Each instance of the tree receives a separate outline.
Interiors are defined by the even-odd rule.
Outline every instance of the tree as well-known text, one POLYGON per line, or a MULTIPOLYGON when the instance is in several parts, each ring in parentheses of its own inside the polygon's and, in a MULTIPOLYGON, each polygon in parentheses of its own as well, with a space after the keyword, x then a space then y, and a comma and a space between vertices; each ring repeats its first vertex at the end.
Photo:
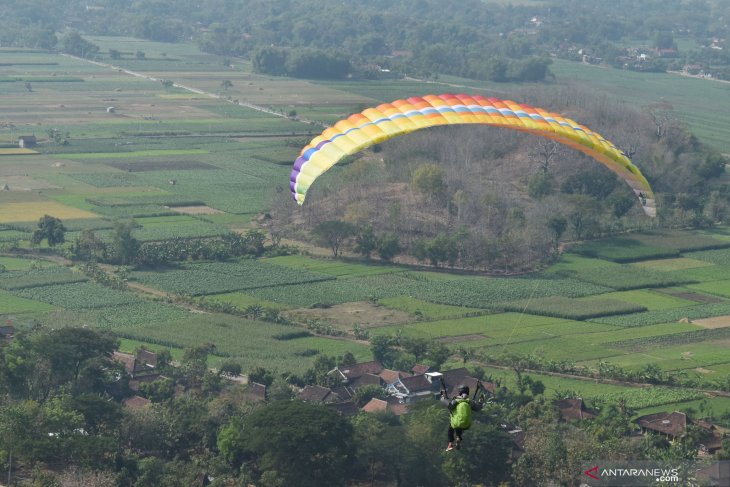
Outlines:
POLYGON ((121 59, 122 56, 120 51, 115 49, 111 49, 111 47, 108 52, 109 52, 109 55, 112 60, 117 60, 121 59))
POLYGON ((259 472, 276 471, 281 477, 284 485, 296 485, 305 487, 346 485, 346 470, 353 453, 352 428, 348 421, 329 408, 298 401, 280 401, 272 403, 253 412, 243 420, 242 430, 247 432, 247 437, 242 454, 246 454, 256 459, 256 465, 259 472), (279 428, 285 423, 287 428, 279 428))
POLYGON ((240 363, 232 360, 225 360, 221 365, 218 372, 221 376, 222 375, 230 377, 235 377, 241 375, 242 367, 240 363))
POLYGON ((373 230, 372 225, 367 225, 359 229, 356 238, 356 245, 355 250, 361 254, 367 259, 370 260, 370 255, 378 246, 378 239, 373 230))
POLYGON ((395 480, 397 485, 402 485, 401 478, 402 463, 405 450, 411 450, 404 440, 405 432, 393 415, 367 414, 360 414, 352 419, 354 430, 354 437, 357 453, 355 457, 358 464, 358 470, 365 474, 371 485, 375 484, 376 480, 381 480, 385 482, 395 480))
POLYGON ((252 369, 248 374, 249 381, 254 382, 268 386, 272 384, 274 380, 274 374, 261 366, 257 366, 252 369))
POLYGON ((554 245, 556 246, 567 228, 568 224, 567 219, 560 215, 552 215, 548 221, 547 226, 552 233, 554 245))
POLYGON ((508 460, 512 451, 513 441, 506 433, 494 427, 475 422, 465 438, 466 445, 459 456, 450 456, 445 463, 444 467, 454 486, 467 479, 475 484, 496 485, 509 480, 511 467, 508 460))
POLYGON ((228 90, 229 88, 233 87, 233 83, 230 80, 226 79, 221 82, 221 86, 224 90, 228 90))
MULTIPOLYGON (((113 351, 118 348, 118 340, 110 335, 86 328, 73 328, 69 327, 38 334, 31 338, 32 351, 38 356, 37 361, 47 361, 50 374, 48 386, 53 387, 59 387, 67 383, 85 390, 98 388, 99 384, 95 381, 104 375, 107 363, 113 351)), ((49 388, 45 394, 45 398, 50 392, 49 388)))
POLYGON ((367 404, 370 400, 374 398, 381 399, 386 399, 387 393, 382 386, 374 384, 362 386, 356 389, 354 398, 353 399, 359 408, 361 408, 367 404))
POLYGON ((79 237, 76 238, 71 247, 71 253, 74 259, 78 259, 86 261, 103 261, 106 257, 107 250, 105 242, 97 237, 93 230, 89 229, 83 229, 79 237))
POLYGON ((332 251, 334 257, 338 257, 341 247, 345 241, 354 235, 356 230, 353 224, 335 220, 330 220, 318 225, 313 229, 313 233, 320 244, 328 246, 332 251))
POLYGON ((392 260, 395 256, 399 254, 402 250, 398 236, 393 234, 382 235, 378 240, 377 251, 380 258, 384 261, 388 262, 392 260))
POLYGON ((223 426, 219 432, 217 439, 217 447, 227 462, 236 469, 239 469, 245 457, 246 447, 248 440, 248 433, 244 428, 244 421, 242 417, 233 416, 227 424, 223 426))
POLYGON ((286 74, 286 65, 288 57, 288 51, 284 49, 273 46, 263 46, 256 49, 252 56, 252 63, 255 71, 261 73, 273 75, 282 75, 286 74))
POLYGON ((139 249, 139 242, 133 237, 132 233, 137 224, 133 220, 117 220, 114 224, 112 235, 112 242, 111 247, 114 259, 118 263, 124 265, 133 263, 139 249))
POLYGON ((426 164, 420 166, 413 172, 412 181, 415 188, 426 196, 429 201, 442 202, 446 194, 445 170, 437 164, 426 164))
POLYGON ((75 31, 71 31, 61 39, 60 51, 80 57, 89 58, 94 57, 100 50, 98 46, 82 38, 80 34, 75 31))
POLYGON ((530 177, 528 184, 528 194, 531 198, 539 200, 552 193, 552 178, 547 172, 539 172, 530 177))
POLYGON ((66 229, 60 219, 45 214, 38 222, 38 228, 32 233, 31 242, 34 245, 38 245, 46 238, 48 242, 48 245, 52 247, 58 244, 65 242, 65 235, 66 229))

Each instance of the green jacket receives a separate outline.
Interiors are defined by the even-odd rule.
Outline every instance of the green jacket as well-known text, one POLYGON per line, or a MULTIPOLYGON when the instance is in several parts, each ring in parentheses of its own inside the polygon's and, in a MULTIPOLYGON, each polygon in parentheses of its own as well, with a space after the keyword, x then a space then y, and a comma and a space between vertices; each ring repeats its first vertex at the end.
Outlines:
POLYGON ((455 402, 455 407, 450 410, 450 424, 453 429, 468 429, 471 424, 471 416, 472 408, 470 398, 456 398, 451 402, 455 402))

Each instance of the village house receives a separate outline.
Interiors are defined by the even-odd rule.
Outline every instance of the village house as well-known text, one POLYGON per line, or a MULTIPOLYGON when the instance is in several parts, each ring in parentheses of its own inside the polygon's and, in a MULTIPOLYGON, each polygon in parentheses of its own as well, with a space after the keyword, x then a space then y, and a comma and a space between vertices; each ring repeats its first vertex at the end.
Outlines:
POLYGON ((664 412, 656 413, 643 416, 636 418, 635 421, 639 427, 643 435, 651 432, 659 434, 666 437, 670 441, 684 437, 687 430, 688 419, 685 413, 675 411, 670 413, 664 412))
POLYGON ((553 403, 559 410, 561 418, 566 421, 575 421, 573 420, 581 421, 587 419, 594 419, 597 415, 597 413, 588 409, 585 404, 582 398, 568 398, 570 399, 557 400, 553 403))
POLYGON ((408 405, 401 403, 395 398, 392 397, 385 400, 376 398, 372 398, 362 409, 363 412, 370 413, 391 413, 398 416, 408 413, 408 405))
POLYGON ((28 148, 36 146, 37 142, 37 138, 33 135, 29 135, 31 136, 20 136, 18 139, 18 144, 20 148, 28 148))
POLYGON ((112 359, 123 364, 126 371, 133 379, 140 375, 148 375, 156 373, 157 361, 157 354, 140 348, 136 355, 134 355, 117 351, 113 352, 112 359))
POLYGON ((267 394, 267 389, 266 385, 254 382, 249 382, 244 396, 247 401, 256 402, 262 402, 266 400, 267 394))
POLYGON ((423 375, 403 377, 387 386, 387 392, 392 396, 405 403, 409 403, 414 402, 420 399, 428 398, 432 398, 439 392, 439 383, 430 381, 423 375))
POLYGON ((366 385, 384 385, 382 379, 378 376, 384 369, 383 365, 377 361, 372 361, 357 364, 337 366, 327 374, 333 377, 339 382, 353 389, 366 385))
POLYGON ((340 402, 339 396, 333 392, 330 388, 317 385, 307 385, 296 396, 300 401, 315 403, 325 403, 340 402))
POLYGON ((689 426, 694 426, 700 429, 702 433, 702 437, 698 446, 700 453, 710 455, 715 453, 721 450, 724 434, 713 424, 703 420, 692 420, 684 413, 675 411, 675 412, 664 412, 647 415, 636 418, 635 421, 640 428, 643 435, 651 432, 662 435, 670 441, 684 437, 689 426))
POLYGON ((0 341, 8 341, 12 340, 15 332, 15 330, 14 326, 10 325, 3 325, 5 326, 0 326, 0 341))

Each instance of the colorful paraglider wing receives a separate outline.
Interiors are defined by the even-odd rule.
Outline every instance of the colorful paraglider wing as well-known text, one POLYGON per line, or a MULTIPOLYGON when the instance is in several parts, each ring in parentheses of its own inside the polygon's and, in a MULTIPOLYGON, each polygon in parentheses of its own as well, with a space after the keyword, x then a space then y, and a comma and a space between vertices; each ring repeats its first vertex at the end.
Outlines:
POLYGON ((304 147, 295 162, 290 176, 290 189, 295 200, 301 205, 311 184, 322 174, 343 158, 387 139, 421 129, 440 125, 477 124, 500 126, 546 137, 585 153, 611 169, 631 187, 639 200, 646 214, 653 217, 656 213, 653 191, 637 167, 626 157, 624 153, 600 135, 568 118, 537 108, 507 100, 478 96, 443 94, 397 100, 367 109, 360 113, 354 114, 330 127, 304 147))

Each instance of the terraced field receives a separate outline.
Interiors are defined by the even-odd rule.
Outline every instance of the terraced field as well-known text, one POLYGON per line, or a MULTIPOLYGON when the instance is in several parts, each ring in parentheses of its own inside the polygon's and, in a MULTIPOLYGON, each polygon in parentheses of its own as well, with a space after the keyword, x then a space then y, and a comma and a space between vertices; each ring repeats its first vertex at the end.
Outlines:
MULTIPOLYGON (((361 321, 369 334, 426 338, 491 357, 515 354, 595 368, 602 363, 639 371, 648 365, 694 377, 703 387, 713 387, 730 374, 730 339, 724 322, 730 314, 730 227, 698 232, 670 231, 635 234, 574 246, 555 266, 533 275, 510 278, 460 275, 395 266, 294 255, 223 263, 184 263, 165 269, 138 269, 128 277, 138 285, 174 295, 199 296, 207 302, 230 303, 240 310, 276 309, 291 318, 328 324, 345 337, 305 336, 288 340, 278 339, 307 323, 285 325, 211 312, 197 312, 136 291, 116 291, 91 281, 79 271, 42 260, 0 256, 0 319, 19 327, 36 320, 56 326, 86 325, 111 330, 124 338, 123 347, 171 347, 178 356, 184 347, 206 342, 216 345, 212 364, 230 356, 247 368, 262 364, 283 371, 302 371, 318 354, 339 355, 351 350, 360 361, 372 358, 369 347, 351 335, 359 310, 393 319, 361 321)), ((36 134, 42 142, 32 152, 5 148, 0 155, 0 195, 0 250, 18 245, 25 250, 38 219, 46 213, 63 219, 69 242, 86 229, 107 240, 116 218, 135 218, 135 237, 142 241, 213 236, 249 227, 286 179, 299 142, 322 128, 319 124, 308 124, 286 116, 291 111, 316 122, 329 123, 375 101, 456 89, 412 80, 373 82, 312 82, 256 75, 247 62, 237 60, 225 67, 221 58, 191 51, 191 47, 119 38, 92 38, 104 50, 145 51, 147 60, 123 59, 119 67, 201 90, 204 95, 52 53, 0 53, 0 61, 12 64, 22 56, 26 64, 7 75, 0 107, 12 127, 0 128, 0 144, 15 144, 19 135, 36 134), (53 128, 67 134, 68 144, 58 144, 43 135, 53 128), (220 81, 228 79, 234 85, 223 93, 220 81), (35 83, 32 95, 24 88, 24 79, 35 83)), ((574 390, 598 401, 613 401, 624 395, 637 410, 699 406, 697 392, 658 389, 654 391, 541 375, 549 391, 574 390)), ((702 80, 687 80, 688 98, 675 105, 704 138, 726 152, 727 140, 701 128, 703 121, 721 122, 727 116, 689 101, 707 98, 706 87, 722 100, 727 96, 702 80)), ((557 62, 555 73, 587 78, 630 102, 647 93, 626 93, 625 85, 643 74, 610 71, 611 79, 598 79, 591 69, 557 62)), ((466 80, 442 79, 467 91, 499 96, 509 85, 474 84, 466 80)), ((653 76, 643 87, 658 94, 673 76, 653 76)), ((712 397, 706 402, 719 411, 730 411, 730 400, 712 397)), ((513 373, 490 368, 487 373, 513 381, 513 373)))

